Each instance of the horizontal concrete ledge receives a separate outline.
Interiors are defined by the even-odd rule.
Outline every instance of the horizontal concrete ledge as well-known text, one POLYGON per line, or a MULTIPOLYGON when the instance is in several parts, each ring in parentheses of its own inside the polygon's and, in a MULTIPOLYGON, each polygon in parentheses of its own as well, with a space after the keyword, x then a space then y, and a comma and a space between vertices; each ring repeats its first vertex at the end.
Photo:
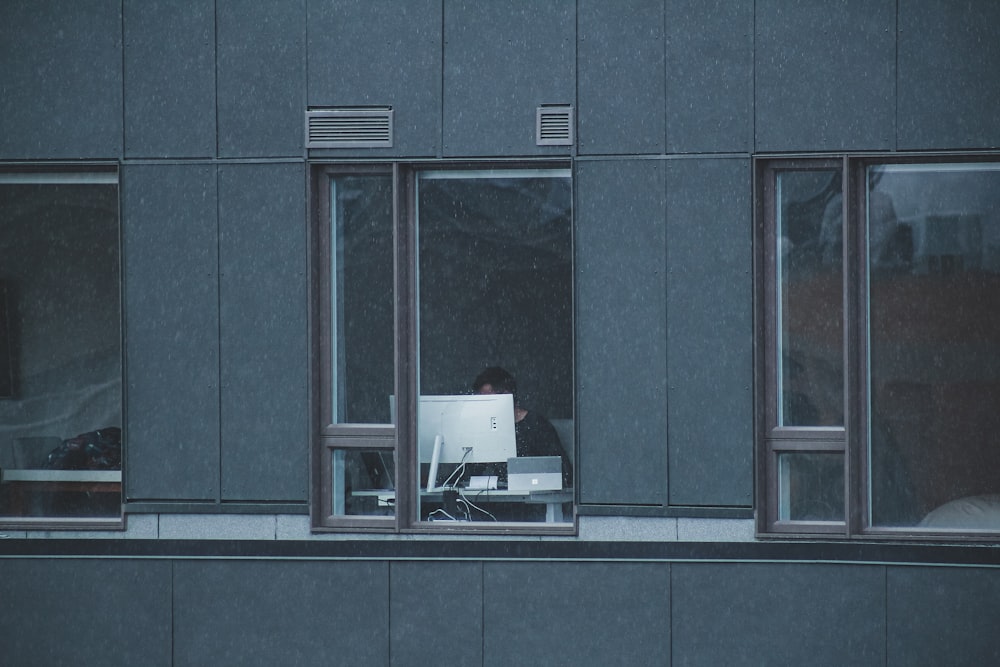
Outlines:
POLYGON ((127 540, 79 539, 0 539, 0 558, 112 558, 338 560, 461 560, 491 561, 504 560, 714 562, 783 562, 1000 567, 1000 549, 990 545, 946 545, 830 542, 650 542, 450 540, 395 541, 358 539, 346 541, 131 539, 127 540))
POLYGON ((577 505, 577 512, 578 516, 638 516, 680 518, 699 518, 750 519, 755 518, 753 508, 727 507, 666 506, 606 505, 577 505))

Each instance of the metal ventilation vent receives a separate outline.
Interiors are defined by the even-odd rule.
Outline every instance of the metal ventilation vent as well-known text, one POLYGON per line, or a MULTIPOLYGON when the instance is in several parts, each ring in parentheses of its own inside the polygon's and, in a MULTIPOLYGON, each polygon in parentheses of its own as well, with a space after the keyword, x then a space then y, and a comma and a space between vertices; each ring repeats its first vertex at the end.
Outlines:
POLYGON ((570 146, 574 144, 573 131, 573 108, 568 105, 542 105, 537 108, 536 123, 536 146, 570 146))
POLYGON ((393 111, 391 107, 338 107, 336 108, 310 109, 306 114, 307 148, 352 148, 393 147, 393 111))

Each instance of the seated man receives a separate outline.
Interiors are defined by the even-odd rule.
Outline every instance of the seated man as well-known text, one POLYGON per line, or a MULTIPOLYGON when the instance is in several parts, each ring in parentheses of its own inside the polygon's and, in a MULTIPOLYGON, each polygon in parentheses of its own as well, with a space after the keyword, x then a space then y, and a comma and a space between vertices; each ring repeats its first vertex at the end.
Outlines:
POLYGON ((519 404, 515 378, 507 371, 499 367, 487 367, 475 378, 472 388, 475 394, 513 394, 515 410, 515 432, 517 456, 560 456, 562 461, 563 488, 572 488, 573 478, 572 465, 562 445, 555 429, 547 419, 539 413, 527 410, 519 404))

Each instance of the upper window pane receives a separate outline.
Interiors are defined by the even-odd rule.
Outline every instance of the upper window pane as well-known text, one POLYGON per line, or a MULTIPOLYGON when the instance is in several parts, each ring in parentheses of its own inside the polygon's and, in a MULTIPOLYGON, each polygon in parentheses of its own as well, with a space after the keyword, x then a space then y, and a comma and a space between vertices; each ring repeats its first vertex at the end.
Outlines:
POLYGON ((868 168, 867 238, 868 292, 870 517, 872 525, 1000 530, 1000 484, 996 472, 1000 467, 1000 303, 1000 166, 991 164, 939 164, 931 165, 887 165, 868 168))
POLYGON ((843 272, 842 265, 843 229, 841 172, 837 169, 779 171, 776 176, 776 230, 774 251, 777 264, 777 347, 776 354, 778 391, 777 426, 843 426, 843 272))
POLYGON ((394 280, 393 187, 391 174, 338 176, 330 180, 329 258, 330 283, 327 326, 330 333, 328 403, 331 424, 392 424, 391 400, 394 390, 394 280))
MULTIPOLYGON (((417 174, 419 389, 421 397, 513 393, 513 400, 490 433, 504 432, 512 421, 517 445, 510 453, 496 442, 491 454, 439 461, 437 473, 428 485, 434 441, 431 435, 418 444, 421 465, 419 518, 436 520, 509 521, 571 520, 562 506, 572 499, 572 463, 568 454, 573 444, 571 179, 568 170, 425 171, 417 174), (508 480, 507 458, 554 456, 555 490, 515 492, 516 480, 508 480), (472 490, 473 477, 485 478, 486 489, 472 490), (435 494, 427 488, 449 487, 435 494)), ((479 414, 478 405, 468 409, 469 414, 479 414)), ((417 419, 429 419, 422 410, 417 419)))
POLYGON ((115 173, 66 173, 57 174, 33 173, 0 174, 0 426, 0 519, 117 519, 121 513, 122 383, 119 212, 117 177, 115 173))

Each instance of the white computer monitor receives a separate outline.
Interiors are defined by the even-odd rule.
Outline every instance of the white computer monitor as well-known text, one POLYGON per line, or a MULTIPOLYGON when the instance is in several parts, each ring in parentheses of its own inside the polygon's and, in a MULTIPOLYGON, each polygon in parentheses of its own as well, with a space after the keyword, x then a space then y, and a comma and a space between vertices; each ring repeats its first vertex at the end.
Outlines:
POLYGON ((516 456, 513 397, 509 394, 492 394, 488 395, 462 395, 420 396, 418 408, 418 444, 421 462, 430 464, 428 489, 435 485, 437 464, 484 463, 506 463, 508 459, 516 456))

